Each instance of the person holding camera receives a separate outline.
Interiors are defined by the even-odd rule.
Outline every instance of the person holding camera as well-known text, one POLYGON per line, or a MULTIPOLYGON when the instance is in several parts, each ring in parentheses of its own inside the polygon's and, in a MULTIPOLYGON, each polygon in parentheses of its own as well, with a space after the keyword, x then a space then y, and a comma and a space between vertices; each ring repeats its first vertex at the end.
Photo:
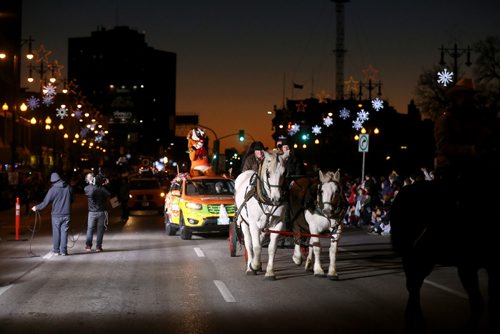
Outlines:
POLYGON ((103 186, 109 183, 109 182, 106 178, 99 174, 95 176, 90 172, 86 177, 86 182, 89 184, 83 189, 88 199, 88 221, 86 239, 86 245, 85 250, 90 252, 92 250, 94 229, 96 232, 96 252, 102 252, 103 250, 102 246, 104 233, 108 220, 108 214, 106 208, 106 204, 111 195, 109 191, 103 186))

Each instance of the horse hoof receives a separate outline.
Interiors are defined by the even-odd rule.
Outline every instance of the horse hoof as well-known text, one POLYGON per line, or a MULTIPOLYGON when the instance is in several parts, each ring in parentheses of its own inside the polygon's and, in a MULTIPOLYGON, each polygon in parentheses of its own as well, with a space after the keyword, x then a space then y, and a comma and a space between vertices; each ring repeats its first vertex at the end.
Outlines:
POLYGON ((256 269, 253 268, 251 264, 249 264, 249 268, 253 273, 253 274, 257 275, 258 272, 263 270, 262 269, 261 267, 256 269))
POLYGON ((315 277, 323 278, 327 276, 324 274, 314 274, 314 278, 315 277))
POLYGON ((276 280, 276 276, 265 276, 265 280, 271 281, 275 281, 276 280))
POLYGON ((329 275, 326 277, 330 280, 334 281, 338 281, 340 280, 339 275, 329 275))
POLYGON ((255 271, 246 271, 246 275, 248 276, 252 276, 257 275, 257 272, 255 271))

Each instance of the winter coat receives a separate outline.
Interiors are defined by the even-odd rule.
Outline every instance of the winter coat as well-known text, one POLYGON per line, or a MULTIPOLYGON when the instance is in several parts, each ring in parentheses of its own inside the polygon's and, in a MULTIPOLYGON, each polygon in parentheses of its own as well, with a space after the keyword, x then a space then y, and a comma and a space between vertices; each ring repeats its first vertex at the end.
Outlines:
POLYGON ((40 204, 36 205, 36 210, 42 210, 46 207, 52 202, 52 210, 51 212, 52 216, 69 216, 71 212, 71 204, 73 200, 72 188, 63 181, 60 179, 53 183, 51 187, 48 191, 44 199, 40 204))
POLYGON ((112 195, 110 193, 106 188, 102 186, 97 186, 92 184, 88 184, 84 189, 85 194, 88 198, 88 212, 99 212, 106 211, 106 206, 108 198, 112 195))

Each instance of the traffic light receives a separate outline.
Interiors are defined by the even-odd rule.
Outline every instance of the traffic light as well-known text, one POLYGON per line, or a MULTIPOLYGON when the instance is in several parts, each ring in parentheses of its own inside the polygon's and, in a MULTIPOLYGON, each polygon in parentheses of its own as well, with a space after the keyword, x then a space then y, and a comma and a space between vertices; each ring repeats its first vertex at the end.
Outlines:
POLYGON ((220 149, 220 141, 218 140, 214 140, 213 145, 213 152, 216 154, 218 154, 220 149))
POLYGON ((239 140, 240 142, 244 142, 245 138, 245 134, 244 130, 239 130, 239 140))
POLYGON ((220 141, 218 140, 214 140, 213 145, 213 159, 217 159, 219 154, 220 145, 220 141))

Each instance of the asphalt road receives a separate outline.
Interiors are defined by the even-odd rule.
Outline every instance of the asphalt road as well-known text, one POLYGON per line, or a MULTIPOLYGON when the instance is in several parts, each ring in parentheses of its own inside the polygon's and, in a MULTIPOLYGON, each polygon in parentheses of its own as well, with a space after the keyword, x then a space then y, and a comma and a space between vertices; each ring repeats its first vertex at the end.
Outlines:
MULTIPOLYGON (((33 228, 34 216, 23 217, 21 240, 15 241, 13 211, 0 211, 0 333, 262 333, 402 333, 404 327, 402 318, 407 295, 400 260, 392 253, 389 237, 369 235, 363 230, 347 229, 340 243, 338 266, 341 281, 317 278, 292 263, 292 249, 279 249, 275 266, 277 281, 266 281, 263 274, 246 276, 242 249, 235 258, 230 258, 226 236, 195 236, 189 241, 181 240, 179 236, 165 236, 162 216, 154 213, 137 213, 125 224, 120 223, 118 209, 110 210, 110 224, 104 238, 104 253, 85 252, 86 203, 82 196, 74 204, 70 257, 50 256, 51 242, 49 209, 41 216, 41 226, 33 235, 28 228, 33 228)), ((432 333, 458 333, 468 316, 467 302, 454 268, 438 268, 427 280, 422 290, 422 300, 426 318, 432 333)), ((327 252, 324 248, 322 258, 326 269, 327 252)))

